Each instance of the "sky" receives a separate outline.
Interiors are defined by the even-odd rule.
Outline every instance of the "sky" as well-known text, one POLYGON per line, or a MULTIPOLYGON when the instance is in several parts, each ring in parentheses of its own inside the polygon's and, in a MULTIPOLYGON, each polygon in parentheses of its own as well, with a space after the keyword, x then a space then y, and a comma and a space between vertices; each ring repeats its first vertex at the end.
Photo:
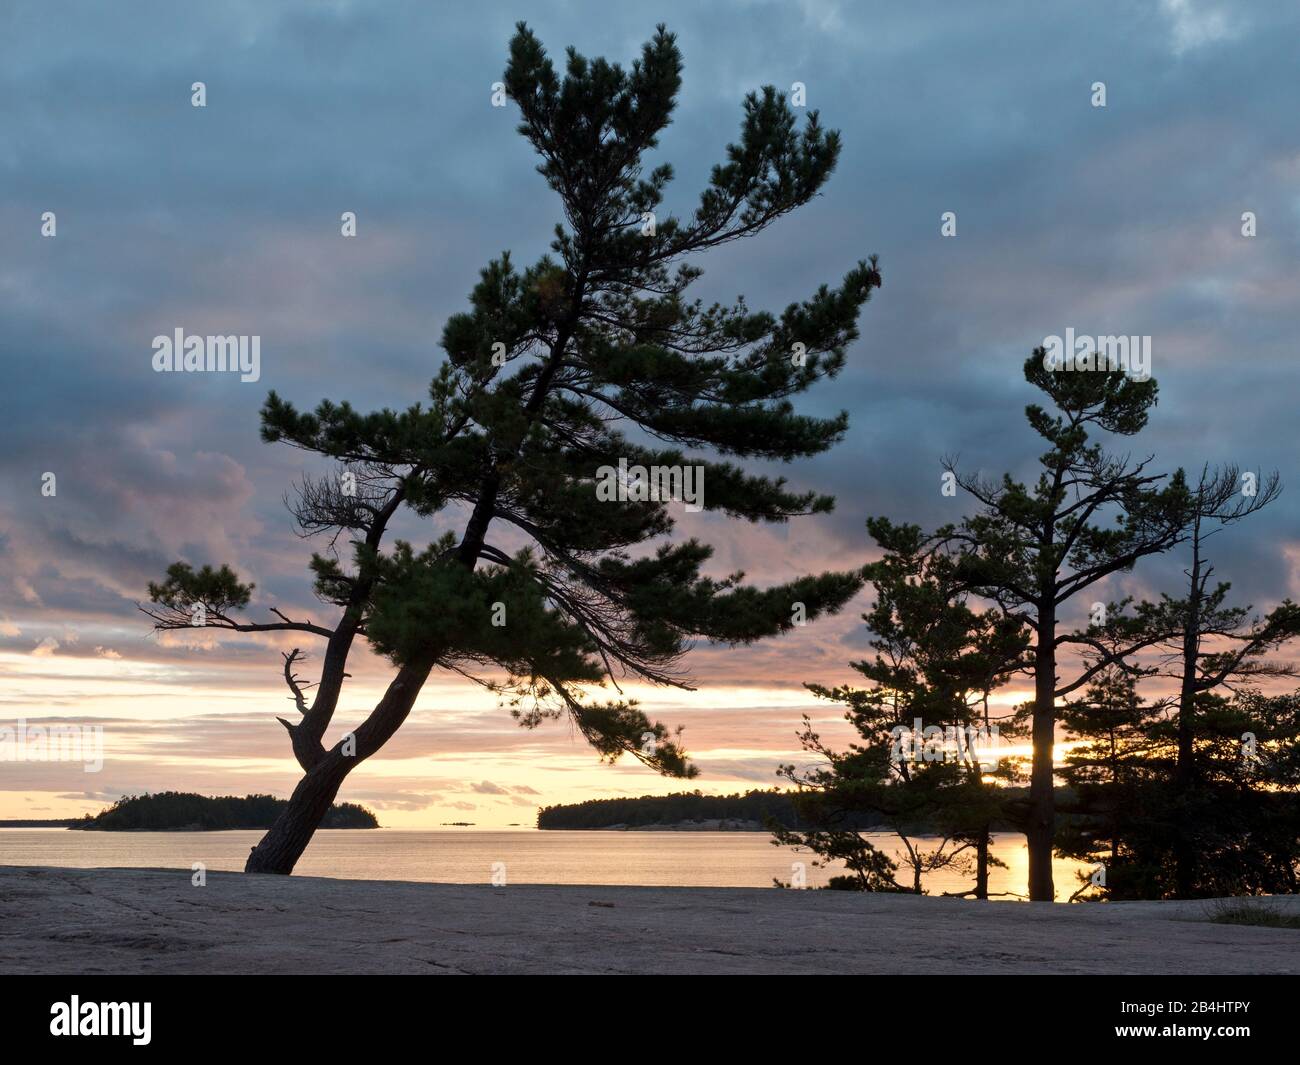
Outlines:
MULTIPOLYGON (((1300 594, 1300 485, 1294 427, 1300 323, 1300 134, 1295 121, 1300 10, 1294 3, 892 4, 730 2, 713 4, 232 2, 214 5, 7 2, 0 11, 0 644, 0 722, 102 727, 105 761, 97 773, 71 762, 0 762, 0 818, 75 816, 144 790, 288 794, 298 775, 276 715, 290 712, 278 655, 303 641, 207 631, 155 636, 136 605, 170 562, 230 563, 258 586, 249 616, 274 608, 329 623, 331 610, 313 599, 306 564, 313 546, 296 537, 283 495, 308 467, 301 452, 260 442, 257 412, 269 388, 304 407, 327 397, 370 409, 419 401, 442 356, 436 341, 488 260, 508 248, 521 263, 544 254, 560 214, 509 109, 490 106, 515 21, 523 16, 555 57, 567 46, 628 64, 661 20, 677 35, 686 67, 677 111, 655 158, 675 165, 666 206, 686 214, 739 126, 741 99, 759 86, 805 84, 808 105, 843 136, 842 160, 820 198, 759 236, 702 257, 698 295, 779 310, 876 252, 883 275, 841 376, 806 395, 803 410, 851 414, 848 435, 832 452, 775 472, 839 499, 835 512, 764 528, 687 515, 678 528, 714 544, 716 573, 742 569, 760 585, 875 558, 863 521, 875 513, 933 528, 969 512, 969 501, 940 494, 941 457, 958 454, 965 469, 1028 475, 1042 446, 1025 424, 1024 357, 1054 333, 1149 335, 1161 399, 1142 435, 1115 445, 1163 471, 1220 462, 1283 475, 1283 497, 1214 542, 1217 573, 1260 610, 1300 594), (152 372, 153 337, 185 332, 261 336, 261 378, 152 372), (339 233, 345 211, 356 212, 357 236, 339 233), (941 235, 943 213, 956 213, 956 236, 941 235), (192 107, 192 83, 202 81, 207 106, 192 107)), ((343 793, 395 827, 532 824, 537 805, 681 789, 632 760, 608 767, 563 723, 522 732, 491 696, 459 679, 434 676, 398 737, 350 776, 343 793)), ((844 683, 867 646, 864 595, 842 614, 745 650, 698 647, 687 660, 696 691, 628 688, 654 717, 680 726, 709 793, 773 786, 777 764, 800 758, 794 732, 806 712, 836 737, 837 708, 811 699, 803 682, 844 683)), ((392 671, 374 656, 357 659, 334 724, 338 733, 362 720, 392 671)), ((1175 552, 1112 580, 1107 595, 1178 593, 1185 559, 1175 552)), ((427 542, 445 529, 406 523, 397 532, 427 542)))

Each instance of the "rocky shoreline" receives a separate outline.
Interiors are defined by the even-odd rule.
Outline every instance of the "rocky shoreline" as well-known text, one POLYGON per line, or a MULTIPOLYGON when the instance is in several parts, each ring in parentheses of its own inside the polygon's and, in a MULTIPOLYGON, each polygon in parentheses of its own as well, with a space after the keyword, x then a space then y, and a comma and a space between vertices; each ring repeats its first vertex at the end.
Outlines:
MULTIPOLYGON (((1148 902, 1080 905, 985 902, 910 896, 745 888, 661 888, 523 885, 505 887, 207 873, 204 886, 195 886, 190 870, 86 869, 0 866, 0 974, 625 973, 860 973, 1047 974, 1300 973, 1300 931, 1209 923, 1206 902, 1148 902)), ((1288 913, 1300 914, 1300 897, 1261 900, 1288 913)))

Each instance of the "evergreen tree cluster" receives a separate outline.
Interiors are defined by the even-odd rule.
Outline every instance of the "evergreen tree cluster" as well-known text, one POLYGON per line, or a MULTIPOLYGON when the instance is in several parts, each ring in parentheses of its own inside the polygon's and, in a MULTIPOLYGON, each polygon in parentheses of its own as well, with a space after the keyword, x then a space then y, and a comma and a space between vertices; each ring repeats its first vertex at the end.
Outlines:
POLYGON ((1026 835, 1029 854, 1028 898, 1056 899, 1051 858, 1062 854, 1090 864, 1071 898, 1182 898, 1295 891, 1300 873, 1300 694, 1265 694, 1261 684, 1298 675, 1293 665, 1270 658, 1300 633, 1300 607, 1286 599, 1266 614, 1228 601, 1231 584, 1211 581, 1210 538, 1267 506, 1281 490, 1278 476, 1205 465, 1194 485, 1180 469, 1167 475, 1104 449, 1104 438, 1134 436, 1144 427, 1159 390, 1154 378, 1134 380, 1121 369, 1052 370, 1041 348, 1024 363, 1024 377, 1047 401, 1026 407, 1027 422, 1046 443, 1035 482, 967 475, 945 459, 945 479, 975 502, 972 513, 931 533, 877 517, 867 526, 883 556, 865 570, 876 596, 866 620, 875 657, 852 664, 868 687, 807 685, 816 695, 842 704, 859 740, 842 751, 829 746, 807 720, 799 740, 814 762, 783 767, 805 827, 777 830, 776 842, 805 847, 848 870, 835 886, 922 892, 927 874, 955 870, 973 879, 967 894, 989 898, 989 833, 995 824, 1010 822, 1026 835), (1000 742, 1029 739, 1029 758, 998 758, 992 768, 936 745, 928 759, 900 749, 897 730, 913 731, 921 729, 998 729, 1000 742), (1187 559, 1185 594, 1135 603, 1097 599, 1100 583, 1166 551, 1187 559), (845 821, 864 812, 883 815, 902 842, 902 858, 895 861, 845 821), (1011 707, 994 694, 1022 676, 1033 684, 1033 698, 1011 707), (917 840, 917 824, 938 837, 917 840), (1055 755, 1070 740, 1064 765, 1055 755))
POLYGON ((682 823, 721 820, 737 822, 752 822, 764 828, 772 824, 796 828, 801 822, 790 793, 773 789, 727 795, 708 795, 699 791, 637 797, 590 800, 579 803, 543 807, 537 812, 538 829, 605 829, 616 827, 674 826, 682 823))
MULTIPOLYGON (((89 815, 70 826, 78 829, 100 831, 254 830, 269 829, 287 805, 286 800, 263 794, 240 797, 231 796, 207 797, 196 794, 169 791, 138 796, 124 796, 98 815, 89 815)), ((333 805, 323 819, 320 827, 330 829, 353 829, 378 828, 379 824, 373 813, 359 805, 345 802, 333 805)))
POLYGON ((743 98, 738 132, 694 199, 670 208, 674 168, 656 154, 676 107, 684 66, 675 38, 661 25, 629 67, 569 50, 559 65, 522 22, 511 40, 502 85, 557 208, 550 248, 526 262, 505 251, 481 268, 464 310, 446 321, 433 380, 399 407, 361 412, 343 398, 301 403, 272 391, 260 411, 263 440, 304 451, 324 474, 305 477, 290 504, 300 531, 318 542, 309 564, 322 621, 263 602, 234 566, 178 560, 151 586, 145 611, 159 630, 208 629, 289 636, 319 649, 320 674, 309 682, 302 647, 280 652, 292 714, 279 718, 303 775, 245 866, 251 872, 291 873, 354 767, 379 752, 404 724, 431 676, 468 677, 495 694, 525 729, 561 718, 606 762, 628 757, 676 779, 697 775, 680 736, 625 693, 620 682, 688 687, 685 655, 701 640, 739 648, 838 612, 870 581, 873 657, 854 664, 866 687, 809 685, 817 695, 844 705, 858 742, 833 750, 808 723, 800 737, 815 764, 783 766, 797 814, 776 836, 846 865, 845 886, 918 892, 938 870, 969 872, 976 897, 988 896, 993 827, 1011 822, 1027 837, 1030 899, 1055 900, 1052 857, 1063 852, 1109 867, 1085 892, 1120 898, 1294 889, 1297 724, 1293 697, 1265 695, 1265 683, 1295 674, 1271 657, 1300 631, 1300 607, 1285 601, 1263 616, 1232 603, 1207 554, 1209 538, 1267 505, 1280 489, 1277 477, 1206 465, 1197 483, 1109 446, 1141 433, 1160 392, 1155 378, 1102 363, 1062 364, 1038 348, 1022 366, 1039 398, 1024 411, 1039 452, 1025 455, 1032 477, 986 477, 944 460, 943 495, 970 507, 934 531, 876 516, 868 525, 881 557, 764 586, 717 567, 700 518, 657 493, 608 493, 610 469, 692 470, 708 517, 776 524, 828 512, 835 501, 771 471, 824 453, 845 436, 848 412, 809 414, 797 402, 843 370, 865 306, 883 280, 874 255, 842 264, 838 282, 817 284, 782 309, 756 310, 742 297, 708 303, 692 293, 710 251, 764 234, 824 191, 842 150, 840 134, 769 86, 743 98), (898 731, 916 726, 964 735, 993 728, 1030 746, 1027 760, 901 756, 898 731), (1187 588, 1151 603, 1098 598, 1143 561, 1177 550, 1187 561, 1187 588), (358 724, 335 722, 354 653, 368 647, 392 665, 387 689, 358 724), (905 869, 871 845, 858 827, 883 821, 902 839, 905 869), (1022 678, 1033 697, 1009 708, 998 694, 1022 678), (1062 770, 1055 753, 1069 735, 1081 741, 1062 770), (1058 774, 1076 786, 1058 805, 1058 774))

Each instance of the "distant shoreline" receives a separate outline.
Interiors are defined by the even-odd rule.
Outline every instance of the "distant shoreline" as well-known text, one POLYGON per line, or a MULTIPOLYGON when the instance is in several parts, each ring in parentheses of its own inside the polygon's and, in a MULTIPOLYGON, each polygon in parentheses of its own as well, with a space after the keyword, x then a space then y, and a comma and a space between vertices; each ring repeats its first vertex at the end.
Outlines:
MULTIPOLYGON (((130 832, 134 831, 181 832, 234 830, 268 830, 287 807, 288 801, 267 794, 211 797, 191 793, 166 791, 133 796, 124 796, 98 814, 70 820, 60 819, 57 826, 79 831, 130 832)), ((344 802, 331 805, 318 826, 323 829, 376 829, 380 823, 372 812, 355 803, 344 802)), ((53 825, 20 825, 8 827, 57 827, 53 825)))
MULTIPOLYGON (((578 803, 545 806, 538 809, 536 824, 539 830, 700 831, 768 831, 772 825, 795 829, 816 827, 806 824, 797 802, 798 792, 769 789, 729 795, 709 795, 698 791, 589 800, 578 803)), ((867 832, 892 832, 894 828, 889 818, 877 810, 846 811, 837 827, 867 832)), ((911 835, 941 834, 937 826, 923 820, 909 826, 911 835)), ((996 831, 1021 831, 1017 826, 997 820, 991 827, 996 831)), ((1057 794, 1063 805, 1068 805, 1073 793, 1058 787, 1057 794)), ((1010 799, 1027 788, 1008 789, 1006 798, 1010 799)))

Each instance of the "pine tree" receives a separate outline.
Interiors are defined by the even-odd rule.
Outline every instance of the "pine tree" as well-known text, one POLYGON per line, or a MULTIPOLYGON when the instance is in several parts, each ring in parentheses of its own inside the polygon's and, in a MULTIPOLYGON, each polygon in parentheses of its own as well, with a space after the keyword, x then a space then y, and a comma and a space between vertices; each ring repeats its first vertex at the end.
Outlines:
MULTIPOLYGON (((1116 775, 1077 781, 1073 763, 1064 772, 1077 782, 1078 800, 1059 837, 1061 852, 1085 860, 1105 862, 1105 885, 1088 892, 1109 900, 1223 897, 1237 895, 1294 893, 1300 885, 1300 693, 1270 696, 1246 687, 1227 696, 1208 691, 1195 697, 1194 787, 1180 781, 1178 697, 1142 707, 1140 728, 1129 731, 1115 763, 1116 775)), ((1086 717, 1094 731, 1098 719, 1093 712, 1086 717)))
POLYGON ((1095 676, 1081 699, 1065 702, 1059 717, 1073 739, 1081 741, 1068 752, 1060 774, 1073 790, 1073 800, 1065 811, 1069 816, 1057 832, 1057 847, 1061 854, 1091 863, 1101 862, 1106 870, 1103 890, 1094 890, 1091 874, 1084 874, 1084 884, 1070 899, 1086 894, 1125 898, 1125 892, 1140 891, 1134 869, 1141 869, 1129 831, 1144 783, 1152 779, 1169 756, 1168 745, 1159 735, 1165 704, 1150 704, 1139 694, 1136 673, 1114 664, 1095 676))
MULTIPOLYGON (((947 541, 963 549, 963 587, 1020 619, 1033 630, 1032 760, 1029 814, 1025 825, 1029 854, 1029 895, 1033 901, 1054 901, 1052 854, 1056 826, 1053 763, 1057 700, 1085 686, 1098 673, 1155 640, 1136 633, 1128 643, 1101 650, 1096 660, 1069 679, 1058 678, 1058 654, 1065 644, 1098 649, 1097 637, 1088 631, 1058 634, 1058 618, 1069 603, 1100 580, 1133 567, 1141 558, 1167 550, 1185 538, 1189 496, 1181 470, 1168 478, 1147 472, 1148 462, 1107 455, 1089 436, 1092 429, 1128 437, 1142 430, 1157 396, 1156 380, 1131 377, 1121 370, 1058 367, 1041 347, 1024 363, 1025 379, 1044 394, 1056 412, 1033 403, 1026 408, 1027 420, 1050 448, 1037 459, 1042 471, 1032 488, 1006 475, 999 481, 959 474, 952 459, 945 462, 946 471, 979 505, 978 512, 944 531, 947 541)), ((1105 622, 1114 630, 1121 620, 1110 616, 1105 622)))
POLYGON ((562 77, 535 36, 521 23, 511 42, 504 84, 563 216, 549 254, 521 271, 507 253, 484 268, 466 311, 448 320, 441 339, 446 356, 423 404, 366 414, 327 400, 308 413, 272 392, 262 410, 262 436, 336 461, 340 475, 305 483, 295 510, 303 530, 351 545, 350 560, 328 551, 312 557, 317 595, 339 611, 333 626, 287 618, 250 624, 236 619, 253 592, 230 568, 172 566, 147 609, 160 629, 193 623, 244 632, 288 631, 312 634, 326 643, 321 674, 312 696, 294 671, 300 652, 286 658, 284 674, 300 716, 284 722, 303 775, 284 814, 248 858, 248 871, 290 873, 350 770, 382 748, 404 721, 433 670, 509 677, 496 686, 525 727, 565 714, 609 761, 626 752, 665 774, 694 774, 678 741, 630 700, 592 701, 584 690, 626 676, 661 684, 683 684, 680 656, 697 637, 741 645, 842 607, 862 585, 858 571, 826 573, 763 589, 704 573, 712 550, 698 539, 676 537, 669 502, 646 476, 612 482, 619 465, 676 471, 679 489, 694 470, 702 509, 755 523, 829 511, 834 500, 740 468, 730 458, 786 461, 820 454, 843 437, 848 418, 797 414, 791 399, 842 368, 863 305, 881 280, 873 257, 779 314, 688 298, 687 289, 702 273, 689 257, 762 231, 818 194, 836 165, 841 139, 811 111, 801 126, 783 95, 768 87, 745 98, 740 139, 728 147, 693 212, 679 219, 662 207, 673 168, 643 163, 672 117, 683 65, 673 36, 661 26, 629 69, 570 50, 562 77), (366 720, 329 747, 324 744, 358 638, 392 659, 397 673, 366 720), (402 509, 447 530, 423 548, 384 537, 402 509), (509 552, 493 532, 529 543, 509 552))
POLYGON ((992 737, 1013 733, 1012 715, 994 722, 988 698, 1006 677, 1023 668, 1027 635, 1020 620, 994 609, 975 611, 957 589, 954 561, 917 527, 873 517, 867 527, 885 555, 865 569, 877 597, 864 619, 871 633, 875 657, 851 665, 871 683, 870 688, 807 686, 815 695, 847 706, 845 717, 861 738, 844 752, 827 746, 807 718, 799 737, 803 748, 820 759, 812 768, 784 765, 779 773, 796 785, 795 805, 806 828, 775 830, 776 843, 812 849, 823 863, 843 862, 851 875, 844 884, 862 890, 909 890, 921 894, 925 875, 947 869, 974 876, 973 897, 988 898, 991 826, 1011 815, 1002 786, 1014 779, 1014 766, 996 757, 992 737), (897 864, 871 843, 861 827, 876 827, 879 820, 899 838, 911 878, 907 885, 896 882, 897 864), (939 844, 927 847, 915 837, 938 834, 939 844), (976 746, 968 742, 982 731, 986 739, 976 746))
MULTIPOLYGON (((1218 469, 1204 468, 1191 497, 1187 537, 1190 556, 1185 597, 1162 596, 1157 603, 1140 603, 1134 612, 1134 631, 1141 631, 1161 654, 1153 666, 1127 665, 1131 673, 1168 678, 1178 685, 1174 694, 1154 707, 1165 712, 1143 723, 1149 750, 1139 792, 1117 793, 1106 802, 1123 805, 1129 815, 1142 809, 1144 826, 1135 831, 1129 865, 1142 871, 1141 876, 1123 870, 1125 881, 1108 889, 1111 897, 1194 897, 1216 890, 1236 875, 1217 866, 1237 864, 1236 849, 1221 843, 1236 831, 1225 828, 1224 817, 1235 817, 1247 793, 1265 785, 1237 771, 1242 735, 1278 731, 1266 721, 1252 721, 1245 710, 1248 705, 1270 713, 1273 705, 1266 699, 1223 698, 1218 691, 1243 692, 1243 686, 1264 678, 1292 678, 1298 673, 1291 664, 1267 659, 1300 633, 1300 607, 1286 599, 1264 617, 1228 602, 1229 582, 1210 583, 1216 570, 1207 552, 1210 538, 1268 505, 1281 491, 1276 472, 1260 479, 1231 465, 1218 469), (1160 832, 1148 831, 1150 824, 1160 824, 1160 832)), ((1088 728, 1087 714, 1076 715, 1075 726, 1088 728)), ((1274 791, 1286 790, 1274 781, 1274 791)))

